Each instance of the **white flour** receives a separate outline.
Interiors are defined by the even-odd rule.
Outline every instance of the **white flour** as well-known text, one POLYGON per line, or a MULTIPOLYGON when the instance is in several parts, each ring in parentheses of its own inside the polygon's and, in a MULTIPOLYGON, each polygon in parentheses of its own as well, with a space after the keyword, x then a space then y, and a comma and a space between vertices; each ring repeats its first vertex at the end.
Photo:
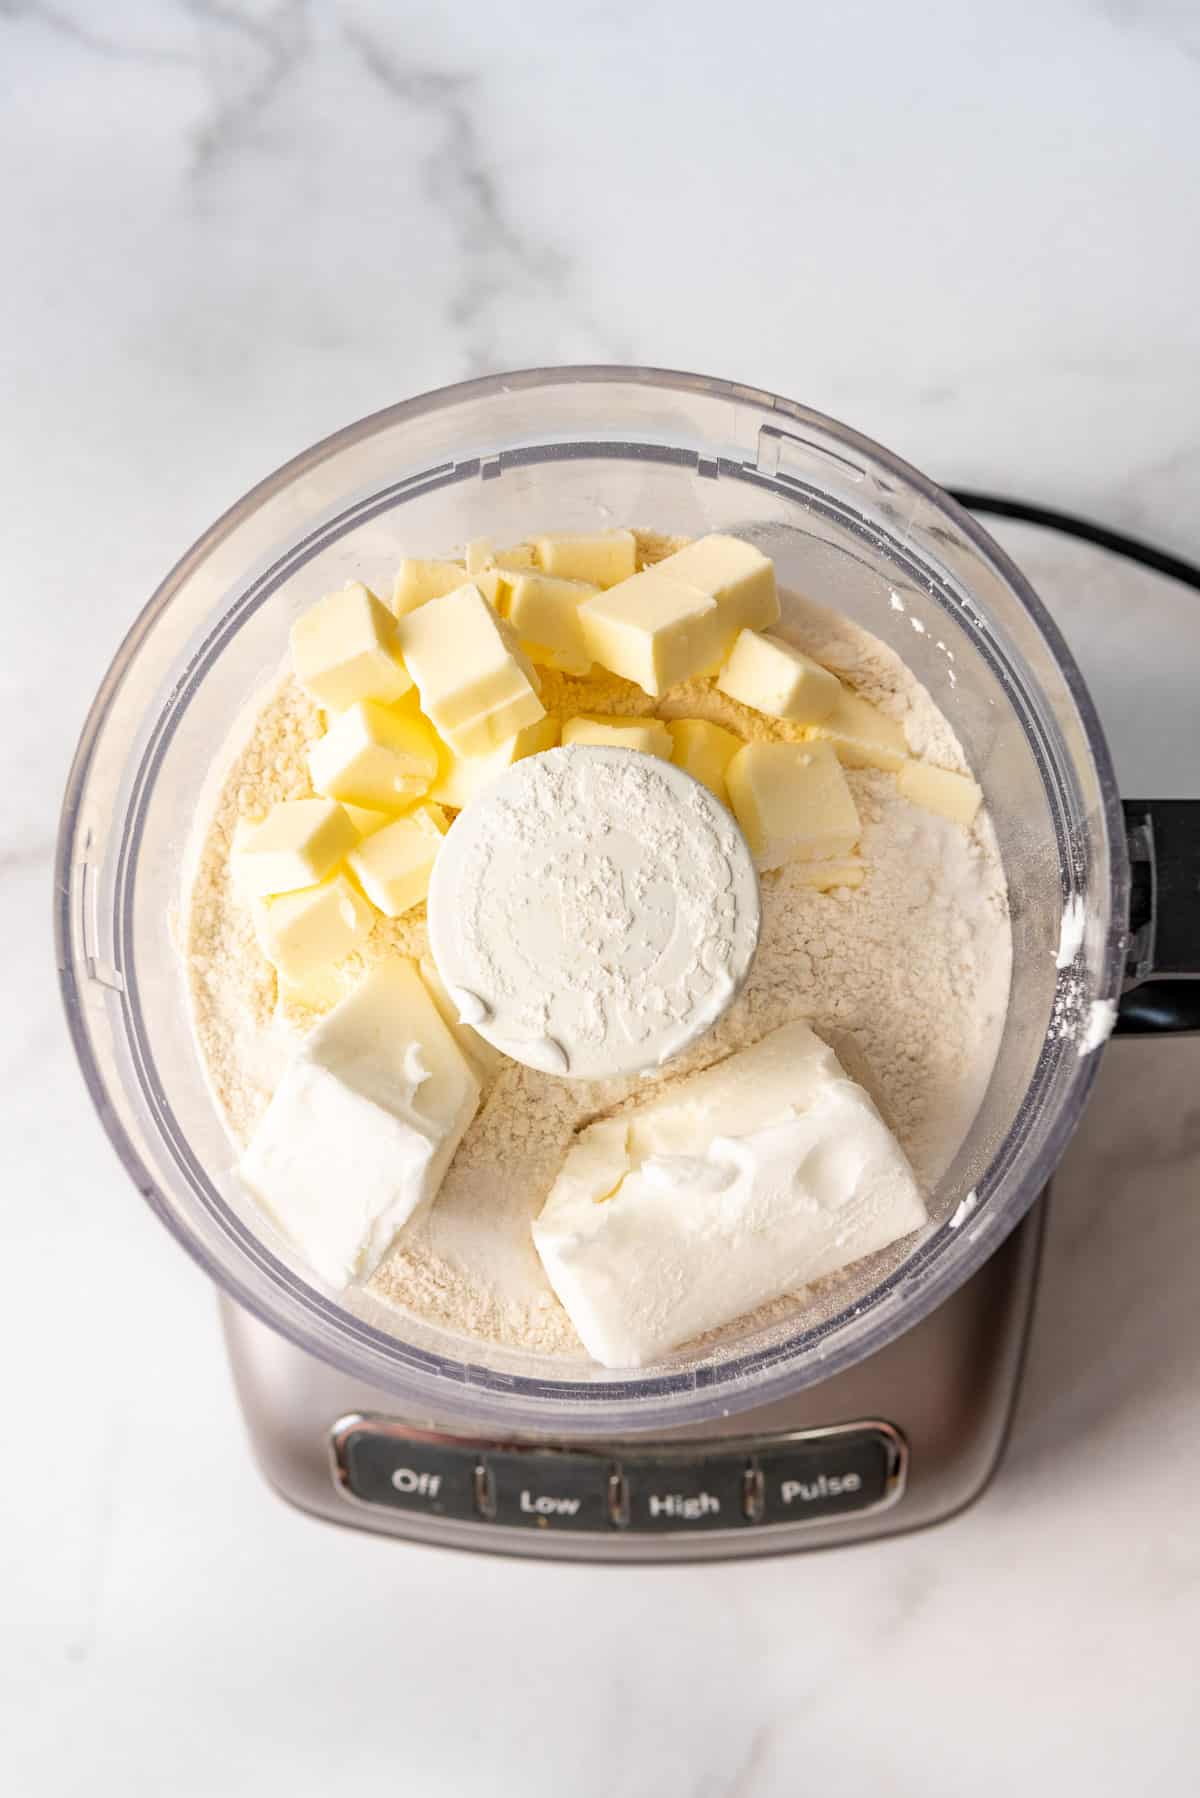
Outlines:
MULTIPOLYGON (((893 777, 870 771, 846 771, 864 823, 862 852, 868 871, 862 888, 823 894, 803 885, 786 867, 763 877, 761 943, 744 989, 713 1030, 660 1074, 576 1082, 511 1063, 493 1081, 430 1212, 404 1232, 371 1283, 374 1293, 447 1330, 533 1352, 579 1355, 578 1339, 545 1281, 529 1232, 575 1129, 620 1104, 636 1104, 649 1088, 699 1069, 794 1018, 808 1019, 864 1077, 928 1190, 948 1165, 972 1121, 994 1062, 1007 1003, 1011 950, 1004 879, 989 822, 983 817, 969 834, 897 797, 893 777)), ((203 840, 184 926, 193 1024, 217 1102, 239 1144, 251 1133, 290 1048, 311 1016, 273 1017, 274 979, 228 881, 228 846, 238 814, 259 815, 275 800, 308 792, 303 746, 320 727, 314 710, 287 680, 260 715, 249 743, 233 763, 203 840)), ((963 757, 943 717, 893 653, 876 639, 832 614, 790 598, 781 631, 904 723, 913 749, 941 766, 963 769, 963 757)), ((797 731, 748 711, 699 681, 672 690, 657 706, 635 687, 608 675, 585 681, 546 672, 542 697, 551 711, 708 717, 750 736, 789 737, 797 731)), ((366 954, 427 952, 424 907, 395 922, 379 919, 366 954)))

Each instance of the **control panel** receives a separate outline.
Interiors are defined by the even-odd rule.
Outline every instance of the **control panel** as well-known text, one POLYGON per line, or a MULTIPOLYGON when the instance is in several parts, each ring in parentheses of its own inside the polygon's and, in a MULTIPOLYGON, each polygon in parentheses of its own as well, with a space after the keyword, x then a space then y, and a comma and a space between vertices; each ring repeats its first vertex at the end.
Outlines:
POLYGON ((414 1431, 385 1416, 355 1414, 338 1420, 331 1434, 333 1477, 338 1490, 350 1502, 483 1526, 561 1532, 654 1534, 760 1530, 881 1509, 901 1497, 907 1472, 907 1444, 892 1424, 871 1420, 765 1438, 655 1448, 618 1444, 582 1448, 488 1442, 414 1431))

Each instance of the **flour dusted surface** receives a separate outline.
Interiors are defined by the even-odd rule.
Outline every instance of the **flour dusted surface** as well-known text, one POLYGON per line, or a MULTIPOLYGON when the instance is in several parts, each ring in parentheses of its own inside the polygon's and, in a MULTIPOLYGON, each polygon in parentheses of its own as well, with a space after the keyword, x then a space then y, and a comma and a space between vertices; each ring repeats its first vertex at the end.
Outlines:
MULTIPOLYGON (((786 867, 763 877, 761 943, 745 987, 717 1027, 660 1074, 578 1083, 509 1063, 487 1089, 432 1209, 404 1232, 370 1283, 375 1294, 447 1330, 529 1352, 580 1356, 579 1340, 545 1280, 529 1231, 576 1129, 799 1018, 858 1052, 864 1077, 928 1190, 962 1143, 993 1065, 1007 1002, 1011 952, 1004 877, 986 816, 970 834, 898 797, 891 776, 852 768, 846 773, 863 821, 864 885, 823 894, 805 885, 786 867)), ((274 801, 309 793, 305 749, 320 728, 320 714, 286 677, 271 694, 225 779, 201 846, 184 922, 193 1025, 216 1101, 239 1145, 251 1134, 287 1056, 315 1019, 308 1013, 276 1013, 274 973, 228 880, 228 848, 238 816, 261 816, 274 801)), ((913 750, 942 766, 962 770, 966 762, 945 720, 893 652, 861 629, 823 609, 786 595, 782 632, 904 723, 913 750)), ((561 718, 580 711, 712 718, 748 738, 798 736, 796 727, 762 718, 698 680, 675 688, 657 704, 629 683, 604 674, 585 680, 542 670, 543 702, 561 718)), ((424 906, 396 921, 377 920, 365 957, 427 951, 424 906)), ((644 561, 664 551, 643 541, 644 561)))

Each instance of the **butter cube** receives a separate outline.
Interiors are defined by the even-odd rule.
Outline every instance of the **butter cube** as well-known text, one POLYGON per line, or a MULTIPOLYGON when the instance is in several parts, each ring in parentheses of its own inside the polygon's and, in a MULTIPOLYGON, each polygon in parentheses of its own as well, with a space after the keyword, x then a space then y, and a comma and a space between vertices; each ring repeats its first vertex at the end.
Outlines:
POLYGON ((264 897, 310 887, 324 879, 358 842, 357 834, 342 807, 327 797, 277 803, 262 822, 239 831, 231 859, 234 878, 239 890, 248 897, 264 897))
POLYGON ((349 707, 309 749, 308 758, 313 786, 324 795, 374 810, 402 811, 427 792, 438 771, 438 750, 434 732, 414 708, 390 709, 368 701, 349 707))
POLYGON ((370 901, 386 916, 396 918, 425 899, 432 869, 448 824, 439 805, 424 803, 371 835, 347 856, 348 863, 370 901))
POLYGON ((343 808, 360 838, 365 838, 395 819, 395 810, 387 811, 365 808, 343 802, 343 808))
POLYGON ((720 692, 768 716, 804 723, 819 723, 831 713, 843 688, 834 675, 794 646, 779 638, 743 628, 716 683, 720 692))
POLYGON ((559 724, 556 718, 547 716, 527 727, 486 755, 465 757, 459 755, 447 745, 439 744, 439 773, 428 794, 431 801, 461 809, 516 761, 556 746, 559 740, 559 724))
POLYGON ((364 982, 317 1026, 287 1069, 238 1168, 242 1179, 312 1268, 337 1287, 370 1277, 409 1218, 432 1201, 480 1100, 479 1082, 423 986, 414 963, 397 957, 373 969, 364 982))
POLYGON ((569 720, 563 725, 562 738, 564 747, 579 744, 583 745, 627 748, 670 760, 672 755, 672 740, 667 725, 653 718, 580 715, 569 720))
POLYGON ((262 900, 257 921, 260 940, 268 956, 286 983, 302 989, 314 972, 326 969, 362 947, 375 921, 370 907, 344 873, 337 872, 311 887, 262 900))
POLYGON ((535 552, 530 545, 521 544, 493 553, 489 539, 479 539, 467 545, 467 565, 469 576, 495 610, 505 617, 513 575, 536 569, 535 552))
POLYGON ((727 767, 726 778, 731 805, 759 869, 770 870, 797 859, 845 858, 851 854, 862 832, 857 809, 833 747, 826 743, 751 742, 738 751, 727 767))
POLYGON ((906 761, 897 773, 897 791, 907 799, 968 829, 973 823, 982 802, 982 790, 972 778, 958 773, 940 769, 918 761, 906 761))
POLYGON ((721 615, 714 600, 698 588, 668 579, 655 567, 585 601, 578 612, 587 651, 601 666, 641 686, 649 695, 659 696, 671 685, 718 667, 724 650, 721 615))
POLYGON ((497 566, 503 569, 512 571, 533 570, 537 568, 537 558, 533 545, 526 543, 519 543, 496 552, 495 561, 497 566))
POLYGON ((633 576, 636 569, 637 545, 633 532, 627 529, 589 534, 548 534, 537 539, 534 546, 539 566, 548 574, 584 581, 601 588, 608 588, 633 576))
POLYGON ((419 689, 422 709, 452 748, 462 755, 487 753, 545 715, 539 696, 537 676, 508 625, 498 618, 476 587, 469 582, 448 595, 432 600, 398 620, 402 652, 419 689))
POLYGON ((509 593, 509 584, 511 573, 494 565, 480 570, 471 576, 473 582, 494 610, 503 615, 506 610, 509 593))
POLYGON ((854 767, 873 767, 889 772, 897 772, 909 755, 903 727, 856 694, 843 687, 834 707, 827 717, 806 728, 806 738, 831 742, 844 765, 854 767))
POLYGON ((569 674, 587 675, 592 665, 578 614, 580 604, 594 596, 600 589, 589 583, 531 572, 509 575, 504 612, 531 661, 569 674))
POLYGON ((655 565, 658 571, 699 588, 712 596, 723 612, 731 639, 741 627, 766 631, 781 616, 773 561, 753 545, 726 534, 711 534, 695 541, 655 565))
POLYGON ((394 583, 392 597, 392 613, 398 617, 411 611, 431 600, 453 591, 467 579, 467 572, 464 565, 456 561, 405 559, 401 563, 394 583))
POLYGON ((440 1015, 465 1057, 475 1070, 485 1076, 496 1075, 505 1065, 512 1065, 511 1059, 485 1039, 460 1017, 458 1009, 450 995, 431 956, 423 956, 418 964, 421 978, 440 1015))
POLYGON ((820 890, 828 890, 839 887, 856 888, 862 885, 865 877, 866 865, 859 859, 828 859, 817 861, 798 861, 792 864, 790 877, 801 884, 820 890))
POLYGON ((361 583, 353 583, 325 597, 298 618, 292 626, 290 640, 293 670, 298 681, 321 706, 340 711, 360 700, 395 701, 409 691, 413 683, 404 666, 396 638, 395 621, 382 602, 361 583))
POLYGON ((729 762, 742 746, 742 740, 731 732, 708 720, 672 720, 667 726, 672 742, 672 761, 709 788, 722 803, 728 804, 725 775, 729 762))

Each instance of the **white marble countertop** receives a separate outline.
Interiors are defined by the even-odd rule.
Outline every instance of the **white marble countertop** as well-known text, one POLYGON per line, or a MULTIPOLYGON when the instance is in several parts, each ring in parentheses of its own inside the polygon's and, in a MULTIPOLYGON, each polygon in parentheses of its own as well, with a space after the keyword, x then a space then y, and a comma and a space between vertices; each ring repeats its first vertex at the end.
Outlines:
MULTIPOLYGON (((626 359, 706 370, 779 390, 847 419, 938 477, 1067 505, 1200 558, 1200 255, 1193 223, 1200 126, 1200 23, 1188 0, 1049 0, 1042 6, 847 3, 738 12, 710 0, 632 8, 531 0, 512 8, 285 0, 0 0, 0 195, 4 657, 3 921, 5 1199, 0 1333, 10 1410, 0 1455, 0 1751, 5 1789, 22 1798, 315 1794, 344 1789, 678 1798, 784 1798, 804 1788, 902 1794, 1123 1793, 1195 1783, 1200 1450, 1194 1393, 1200 1362, 1200 1043, 1114 1046, 1058 1189, 1026 1390, 1007 1462, 981 1503, 942 1529, 876 1546, 752 1565, 637 1570, 506 1564, 331 1531, 285 1509, 261 1484, 244 1449, 207 1285, 137 1200, 90 1113, 67 1046, 48 962, 49 868, 60 788, 83 711, 120 636, 170 562, 244 488, 302 446, 380 404, 470 373, 541 362, 626 359)), ((1116 582, 1012 532, 1094 682, 1127 786, 1196 792, 1200 608, 1148 583, 1116 582)))

